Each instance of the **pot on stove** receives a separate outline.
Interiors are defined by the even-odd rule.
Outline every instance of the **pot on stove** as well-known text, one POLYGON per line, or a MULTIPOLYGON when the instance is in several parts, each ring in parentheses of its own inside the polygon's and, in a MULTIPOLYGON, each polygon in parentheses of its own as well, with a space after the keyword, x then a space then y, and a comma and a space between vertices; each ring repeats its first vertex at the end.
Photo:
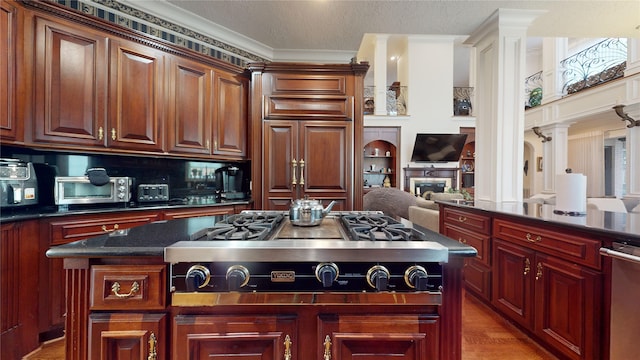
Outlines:
POLYGON ((293 200, 290 208, 289 215, 290 221, 293 225, 300 226, 315 226, 320 224, 325 216, 330 212, 336 201, 332 201, 325 209, 319 200, 309 199, 306 195, 304 199, 293 200))

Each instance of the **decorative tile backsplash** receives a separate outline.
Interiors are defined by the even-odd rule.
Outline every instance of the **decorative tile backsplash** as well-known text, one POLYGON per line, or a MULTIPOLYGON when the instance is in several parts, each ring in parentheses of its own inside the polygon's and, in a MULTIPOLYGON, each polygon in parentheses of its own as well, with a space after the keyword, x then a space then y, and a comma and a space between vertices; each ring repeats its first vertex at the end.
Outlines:
POLYGON ((210 37, 139 10, 122 3, 112 0, 96 0, 88 1, 66 0, 49 0, 80 12, 98 17, 109 22, 159 38, 174 44, 244 68, 248 62, 269 62, 268 60, 210 37), (101 4, 100 8, 94 4, 101 4))

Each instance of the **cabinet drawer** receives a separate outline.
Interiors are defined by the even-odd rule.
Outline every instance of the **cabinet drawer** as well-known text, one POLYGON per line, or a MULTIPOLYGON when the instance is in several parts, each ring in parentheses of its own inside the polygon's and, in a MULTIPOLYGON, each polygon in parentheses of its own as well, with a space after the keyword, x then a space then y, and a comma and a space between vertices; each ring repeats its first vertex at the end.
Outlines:
POLYGON ((63 244, 100 235, 114 231, 126 229, 156 221, 161 217, 156 213, 141 213, 134 215, 119 215, 80 217, 66 217, 60 221, 52 221, 48 224, 51 237, 51 245, 63 244))
POLYGON ((265 97, 264 104, 264 119, 295 119, 320 120, 337 119, 342 120, 349 119, 353 119, 353 97, 347 96, 325 96, 321 95, 311 96, 298 96, 289 95, 285 96, 271 96, 265 97))
POLYGON ((601 269, 601 258, 599 254, 599 249, 601 246, 601 241, 586 238, 567 234, 565 230, 548 227, 544 228, 524 225, 500 219, 494 219, 494 237, 522 245, 534 250, 557 256, 568 261, 589 266, 595 269, 601 269))
POLYGON ((166 271, 164 265, 138 265, 134 266, 114 265, 96 265, 91 267, 90 309, 95 310, 161 310, 165 308, 166 300, 166 271))
POLYGON ((491 265, 490 260, 490 252, 489 248, 490 240, 489 236, 470 232, 447 223, 444 223, 444 235, 467 245, 474 247, 477 251, 477 255, 475 259, 479 262, 489 266, 491 265))
POLYGON ((272 94, 281 94, 285 93, 290 94, 312 94, 317 95, 321 94, 330 95, 346 95, 346 86, 347 78, 343 75, 322 75, 300 74, 273 74, 272 85, 271 90, 272 94))
POLYGON ((490 223, 491 225, 490 217, 444 206, 443 211, 445 225, 447 223, 469 230, 487 235, 490 235, 490 223))

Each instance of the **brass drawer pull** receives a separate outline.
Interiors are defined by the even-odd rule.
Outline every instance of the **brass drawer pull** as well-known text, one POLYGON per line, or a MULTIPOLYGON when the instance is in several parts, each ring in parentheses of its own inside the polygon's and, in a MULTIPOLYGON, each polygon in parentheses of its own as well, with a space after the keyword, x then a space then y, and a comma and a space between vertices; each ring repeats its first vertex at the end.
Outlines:
POLYGON ((107 225, 102 225, 102 230, 105 232, 111 232, 119 229, 119 225, 118 224, 114 224, 113 228, 111 229, 109 229, 105 226, 107 225))
POLYGON ((458 219, 459 222, 464 222, 468 219, 464 216, 459 216, 458 219))
POLYGON ((292 357, 291 352, 291 340, 289 335, 287 335, 285 336, 284 345, 285 346, 284 353, 284 360, 291 360, 292 357))
POLYGON ((532 237, 534 236, 529 233, 527 233, 525 237, 527 241, 533 243, 542 241, 542 239, 540 235, 538 235, 534 238, 532 237))
POLYGON ((324 353, 323 360, 330 360, 331 358, 331 346, 332 344, 329 335, 326 335, 323 345, 324 345, 324 353))
POLYGON ((129 293, 125 294, 120 294, 119 292, 121 287, 119 283, 120 282, 114 282, 111 288, 112 292, 119 298, 127 298, 131 297, 140 290, 140 286, 138 282, 136 280, 132 285, 130 290, 129 293))
POLYGON ((463 238, 459 237, 458 241, 461 243, 466 244, 467 242, 467 240, 463 238))

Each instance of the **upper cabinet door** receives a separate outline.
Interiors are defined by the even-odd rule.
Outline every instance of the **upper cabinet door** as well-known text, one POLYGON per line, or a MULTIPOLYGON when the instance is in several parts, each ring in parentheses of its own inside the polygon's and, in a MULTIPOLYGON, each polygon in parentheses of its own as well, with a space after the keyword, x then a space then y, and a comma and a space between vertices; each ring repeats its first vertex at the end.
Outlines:
POLYGON ((33 142, 59 143, 88 146, 105 146, 105 116, 107 76, 107 39, 103 35, 37 17, 36 21, 35 70, 35 122, 33 128, 33 142))
POLYGON ((211 155, 211 134, 213 94, 213 80, 214 72, 212 68, 190 60, 174 57, 171 62, 171 72, 169 78, 169 88, 167 108, 168 112, 168 143, 170 152, 200 154, 211 155))
POLYGON ((213 155, 226 156, 240 159, 245 157, 247 152, 247 107, 248 81, 238 76, 233 76, 222 72, 218 72, 216 78, 216 85, 215 89, 217 109, 214 119, 214 130, 213 132, 214 140, 213 155))
POLYGON ((112 40, 110 48, 109 120, 107 135, 108 147, 142 151, 150 151, 154 152, 163 151, 164 145, 162 133, 164 117, 164 76, 165 54, 155 49, 132 42, 123 40, 112 40))
POLYGON ((16 62, 17 10, 7 2, 3 1, 0 4, 0 138, 7 140, 16 140, 16 136, 17 128, 15 108, 16 71, 16 62))

